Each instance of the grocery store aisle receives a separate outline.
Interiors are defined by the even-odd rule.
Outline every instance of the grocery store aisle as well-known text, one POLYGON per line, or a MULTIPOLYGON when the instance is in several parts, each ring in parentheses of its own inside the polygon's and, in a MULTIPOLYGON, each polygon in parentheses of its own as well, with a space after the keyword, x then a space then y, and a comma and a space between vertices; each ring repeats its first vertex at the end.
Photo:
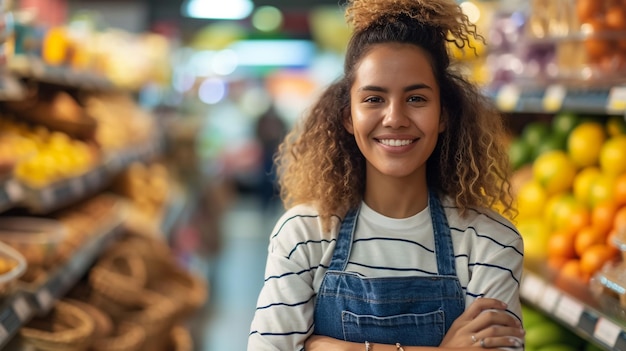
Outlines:
POLYGON ((268 208, 263 208, 258 198, 250 195, 239 195, 222 219, 222 248, 218 255, 207 262, 202 263, 211 283, 211 296, 206 310, 193 327, 196 335, 197 351, 216 351, 220 350, 245 351, 246 349, 250 323, 254 313, 257 295, 263 283, 268 238, 275 223, 282 210, 278 205, 268 208))

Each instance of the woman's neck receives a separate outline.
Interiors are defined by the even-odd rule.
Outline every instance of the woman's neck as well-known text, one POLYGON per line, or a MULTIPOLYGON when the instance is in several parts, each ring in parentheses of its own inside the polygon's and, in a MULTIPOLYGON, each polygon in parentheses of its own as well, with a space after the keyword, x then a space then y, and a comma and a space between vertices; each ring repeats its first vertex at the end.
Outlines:
POLYGON ((425 180, 422 182, 416 182, 414 178, 409 180, 405 179, 389 178, 381 179, 368 179, 364 196, 364 200, 367 205, 375 211, 388 217, 393 218, 406 218, 418 213, 427 207, 428 203, 428 188, 425 180))

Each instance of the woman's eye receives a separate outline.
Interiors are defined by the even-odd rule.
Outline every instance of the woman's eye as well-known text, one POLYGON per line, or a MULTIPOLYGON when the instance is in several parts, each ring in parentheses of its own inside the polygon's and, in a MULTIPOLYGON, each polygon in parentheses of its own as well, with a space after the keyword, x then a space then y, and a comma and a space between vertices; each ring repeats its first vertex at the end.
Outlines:
POLYGON ((366 97, 368 98, 364 99, 364 102, 371 103, 377 103, 382 102, 382 98, 375 96, 371 96, 373 97, 366 97))
POLYGON ((420 96, 412 96, 408 98, 408 102, 422 102, 426 101, 426 99, 420 96))

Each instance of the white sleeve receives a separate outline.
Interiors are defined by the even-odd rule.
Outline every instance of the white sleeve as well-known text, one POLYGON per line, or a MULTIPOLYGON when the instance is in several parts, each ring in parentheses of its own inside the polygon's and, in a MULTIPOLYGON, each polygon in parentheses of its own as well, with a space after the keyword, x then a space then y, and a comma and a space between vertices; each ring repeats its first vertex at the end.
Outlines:
POLYGON ((314 308, 316 295, 314 285, 314 281, 317 270, 322 267, 321 260, 324 252, 329 246, 330 240, 321 240, 319 218, 315 215, 300 215, 287 212, 278 222, 270 240, 266 265, 264 284, 260 293, 248 340, 248 351, 276 350, 293 351, 304 350, 304 343, 313 331, 314 308))

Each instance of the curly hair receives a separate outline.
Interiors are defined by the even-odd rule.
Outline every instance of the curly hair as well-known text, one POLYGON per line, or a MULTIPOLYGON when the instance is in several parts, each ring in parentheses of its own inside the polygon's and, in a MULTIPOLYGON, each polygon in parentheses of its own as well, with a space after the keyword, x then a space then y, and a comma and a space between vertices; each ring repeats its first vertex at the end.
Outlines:
POLYGON ((502 117, 491 101, 480 92, 479 88, 470 82, 452 66, 447 44, 451 42, 461 48, 470 46, 469 36, 484 40, 453 0, 350 0, 346 9, 346 18, 354 29, 346 51, 343 76, 326 89, 300 122, 296 124, 280 146, 276 161, 282 200, 287 208, 302 203, 315 205, 327 230, 333 215, 341 217, 351 208, 358 206, 362 200, 365 187, 365 158, 359 150, 354 137, 346 131, 342 121, 350 109, 350 90, 358 63, 374 45, 388 42, 407 43, 423 48, 428 54, 433 71, 440 88, 442 116, 447 127, 439 136, 435 150, 427 162, 427 180, 429 187, 454 200, 462 215, 470 208, 488 208, 498 204, 506 214, 514 214, 509 179, 510 171, 505 143, 506 133, 502 117))

